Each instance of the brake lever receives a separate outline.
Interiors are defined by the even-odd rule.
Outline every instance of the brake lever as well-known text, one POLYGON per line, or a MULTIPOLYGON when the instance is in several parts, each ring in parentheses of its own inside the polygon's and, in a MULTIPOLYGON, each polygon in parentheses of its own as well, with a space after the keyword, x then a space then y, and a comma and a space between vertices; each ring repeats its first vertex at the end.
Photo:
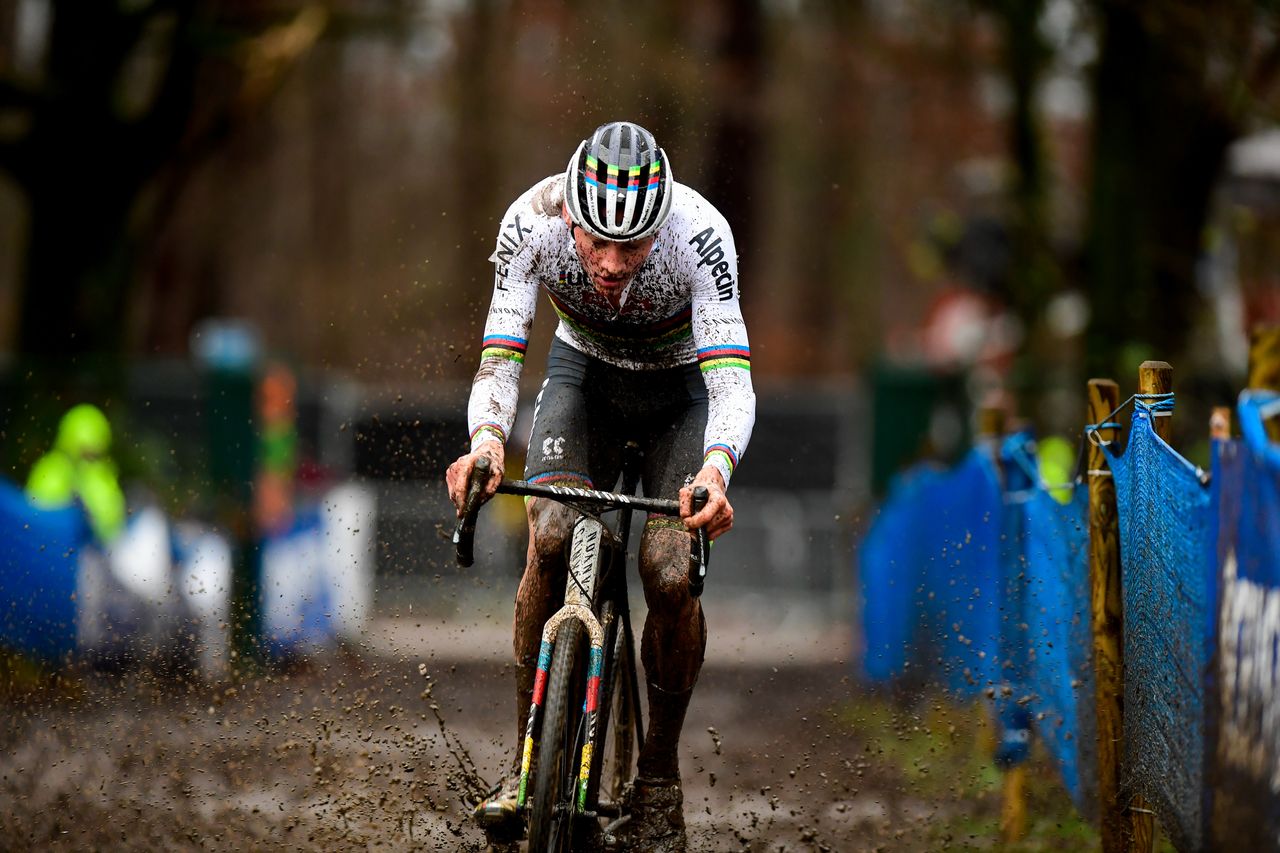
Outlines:
POLYGON ((467 492, 464 501, 463 513, 456 525, 452 540, 455 547, 455 553, 458 564, 463 567, 471 567, 474 562, 473 548, 475 527, 485 482, 489 479, 491 468, 491 460, 486 456, 480 456, 475 462, 468 480, 467 492))
MULTIPOLYGON (((689 561, 688 580, 690 595, 695 598, 699 597, 703 592, 710 553, 710 543, 705 526, 693 531, 691 538, 691 549, 689 561)), ((692 514, 696 514, 704 508, 709 498, 709 492, 705 486, 698 486, 693 489, 691 504, 692 514)))

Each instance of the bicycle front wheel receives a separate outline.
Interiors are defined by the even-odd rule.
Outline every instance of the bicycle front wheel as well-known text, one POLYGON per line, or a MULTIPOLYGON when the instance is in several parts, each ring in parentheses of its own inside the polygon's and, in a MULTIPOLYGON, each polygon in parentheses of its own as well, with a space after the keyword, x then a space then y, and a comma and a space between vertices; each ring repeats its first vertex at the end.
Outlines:
POLYGON ((569 620, 562 627, 556 641, 550 669, 538 745, 529 828, 529 853, 567 853, 571 850, 574 813, 574 792, 577 780, 575 769, 576 751, 582 726, 582 700, 585 690, 585 658, 582 646, 583 627, 577 620, 569 620))

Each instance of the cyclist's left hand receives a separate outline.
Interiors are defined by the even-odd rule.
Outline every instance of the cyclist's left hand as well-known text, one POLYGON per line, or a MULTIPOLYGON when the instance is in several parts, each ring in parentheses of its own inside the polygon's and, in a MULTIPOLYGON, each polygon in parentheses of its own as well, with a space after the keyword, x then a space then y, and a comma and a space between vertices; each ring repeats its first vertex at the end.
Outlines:
POLYGON ((706 526, 708 537, 713 541, 731 529, 733 525, 733 509, 726 497, 725 486, 722 476, 716 468, 707 465, 698 473, 691 484, 682 488, 679 497, 681 517, 686 527, 691 530, 706 526), (697 515, 692 514, 692 493, 695 486, 705 486, 709 494, 707 504, 697 515))

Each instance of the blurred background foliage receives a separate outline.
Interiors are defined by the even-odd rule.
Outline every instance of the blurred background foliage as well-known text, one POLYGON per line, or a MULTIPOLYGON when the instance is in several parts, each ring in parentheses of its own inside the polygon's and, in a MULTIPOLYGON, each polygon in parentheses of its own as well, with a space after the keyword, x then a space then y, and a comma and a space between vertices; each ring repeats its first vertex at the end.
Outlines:
POLYGON ((0 340, 16 402, 38 424, 31 389, 111 388, 137 360, 186 359, 197 324, 210 317, 242 317, 259 330, 265 347, 309 369, 339 373, 369 387, 419 388, 469 379, 491 284, 487 259, 504 206, 538 177, 560 170, 575 142, 602 121, 624 116, 648 125, 671 154, 676 176, 710 196, 734 226, 758 379, 862 376, 884 363, 966 374, 975 399, 1010 393, 1023 414, 1054 429, 1078 424, 1086 375, 1130 376, 1139 356, 1155 355, 1222 384, 1239 377, 1246 327, 1277 315, 1269 222, 1278 171, 1233 169, 1232 146, 1273 123, 1280 56, 1275 2, 1167 0, 720 0, 634 4, 613 0, 335 0, 325 3, 248 0, 15 0, 0 11, 0 340))

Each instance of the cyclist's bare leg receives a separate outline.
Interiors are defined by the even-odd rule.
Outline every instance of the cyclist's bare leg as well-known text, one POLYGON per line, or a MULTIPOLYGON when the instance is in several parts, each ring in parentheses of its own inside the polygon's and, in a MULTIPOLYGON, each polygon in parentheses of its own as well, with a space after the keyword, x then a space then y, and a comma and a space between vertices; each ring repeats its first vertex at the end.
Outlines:
POLYGON ((640 544, 640 569, 648 611, 643 632, 641 654, 645 669, 649 707, 648 729, 637 765, 637 776, 629 799, 631 820, 626 828, 625 849, 650 853, 684 853, 687 845, 678 759, 679 737, 692 691, 700 670, 706 645, 706 628, 699 600, 689 595, 687 575, 688 571, 689 537, 681 523, 654 519, 647 524, 640 544))
POLYGON ((678 522, 655 519, 646 524, 640 547, 640 569, 648 611, 643 632, 641 654, 648 686, 649 718, 648 732, 638 762, 638 774, 642 777, 667 780, 679 778, 678 747, 680 733, 693 687, 702 666, 706 643, 706 626, 699 600, 689 595, 688 580, 689 535, 678 522))

